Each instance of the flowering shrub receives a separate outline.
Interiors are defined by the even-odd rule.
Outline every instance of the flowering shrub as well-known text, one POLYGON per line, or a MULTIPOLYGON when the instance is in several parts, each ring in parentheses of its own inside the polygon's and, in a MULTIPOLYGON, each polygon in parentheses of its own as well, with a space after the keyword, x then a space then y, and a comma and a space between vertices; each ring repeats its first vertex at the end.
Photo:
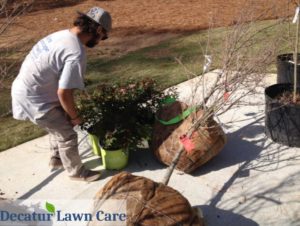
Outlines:
POLYGON ((144 139, 150 139, 155 118, 155 114, 158 109, 160 104, 160 100, 170 95, 175 96, 173 91, 165 95, 162 91, 157 90, 156 83, 150 79, 136 82, 129 82, 125 84, 104 85, 100 85, 95 89, 91 95, 80 95, 77 106, 78 110, 84 121, 82 128, 99 138, 101 146, 107 150, 118 149, 122 147, 133 148, 141 144, 144 139))

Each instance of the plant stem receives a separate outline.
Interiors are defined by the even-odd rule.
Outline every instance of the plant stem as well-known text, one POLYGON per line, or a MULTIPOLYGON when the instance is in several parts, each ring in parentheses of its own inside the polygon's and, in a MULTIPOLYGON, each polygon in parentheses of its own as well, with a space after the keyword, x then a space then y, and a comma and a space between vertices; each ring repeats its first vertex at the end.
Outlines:
POLYGON ((181 148, 176 154, 173 160, 172 161, 171 165, 169 166, 165 175, 162 181, 162 182, 164 185, 168 185, 169 180, 179 160, 181 155, 184 151, 184 148, 181 148))
MULTIPOLYGON (((293 102, 296 103, 297 84, 297 75, 298 59, 298 50, 299 34, 299 16, 297 17, 297 21, 296 38, 295 48, 294 57, 294 79, 293 96, 293 102)), ((300 5, 298 1, 298 3, 298 8, 300 5)))

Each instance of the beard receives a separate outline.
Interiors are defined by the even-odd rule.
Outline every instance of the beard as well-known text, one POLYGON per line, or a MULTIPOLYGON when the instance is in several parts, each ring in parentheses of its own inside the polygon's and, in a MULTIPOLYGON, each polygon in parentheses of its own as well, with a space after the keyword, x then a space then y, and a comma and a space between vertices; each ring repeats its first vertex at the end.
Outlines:
POLYGON ((96 46, 97 45, 99 41, 98 36, 93 36, 86 44, 86 45, 88 48, 92 48, 96 46))

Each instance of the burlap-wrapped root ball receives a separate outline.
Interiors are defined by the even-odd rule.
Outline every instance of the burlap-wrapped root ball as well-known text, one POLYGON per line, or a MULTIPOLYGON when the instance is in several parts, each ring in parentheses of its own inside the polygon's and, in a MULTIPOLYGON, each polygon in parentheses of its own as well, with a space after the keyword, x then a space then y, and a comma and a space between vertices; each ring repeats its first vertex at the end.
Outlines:
POLYGON ((98 200, 104 200, 102 204, 109 200, 126 200, 127 212, 127 225, 160 226, 169 226, 182 225, 186 226, 190 225, 197 226, 203 226, 203 219, 199 216, 199 212, 190 205, 186 198, 183 197, 180 193, 168 186, 153 181, 144 177, 136 176, 126 172, 123 172, 116 175, 97 193, 95 204, 99 210, 102 206, 97 205, 98 200))
MULTIPOLYGON (((192 134, 191 143, 195 146, 190 153, 184 151, 179 160, 176 166, 177 169, 186 173, 190 173, 207 162, 219 153, 223 148, 226 142, 226 136, 220 126, 211 118, 206 121, 205 127, 201 127, 192 134)), ((167 165, 170 165, 176 154, 183 146, 180 137, 187 133, 193 122, 198 119, 203 115, 203 111, 199 109, 199 111, 192 113, 185 119, 177 123, 170 125, 165 125, 157 120, 154 126, 151 148, 154 152, 157 158, 163 163, 167 165)), ((188 108, 187 104, 177 101, 171 104, 165 105, 158 113, 157 118, 164 121, 169 121, 183 112, 188 108)))

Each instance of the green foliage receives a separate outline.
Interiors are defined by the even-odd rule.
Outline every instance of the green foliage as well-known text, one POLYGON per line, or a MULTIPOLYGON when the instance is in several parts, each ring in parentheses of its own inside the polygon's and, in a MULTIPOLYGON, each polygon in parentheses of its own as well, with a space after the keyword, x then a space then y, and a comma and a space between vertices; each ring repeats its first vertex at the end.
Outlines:
POLYGON ((99 138, 101 146, 107 150, 118 149, 122 147, 131 148, 137 147, 144 139, 149 140, 152 133, 152 129, 155 119, 155 114, 159 107, 160 101, 168 95, 176 96, 172 90, 169 94, 165 94, 156 88, 156 83, 150 79, 145 79, 141 81, 130 81, 125 84, 104 85, 100 85, 96 87, 91 95, 83 95, 79 96, 79 100, 77 106, 78 110, 83 118, 85 122, 82 127, 90 133, 95 135, 99 138))

